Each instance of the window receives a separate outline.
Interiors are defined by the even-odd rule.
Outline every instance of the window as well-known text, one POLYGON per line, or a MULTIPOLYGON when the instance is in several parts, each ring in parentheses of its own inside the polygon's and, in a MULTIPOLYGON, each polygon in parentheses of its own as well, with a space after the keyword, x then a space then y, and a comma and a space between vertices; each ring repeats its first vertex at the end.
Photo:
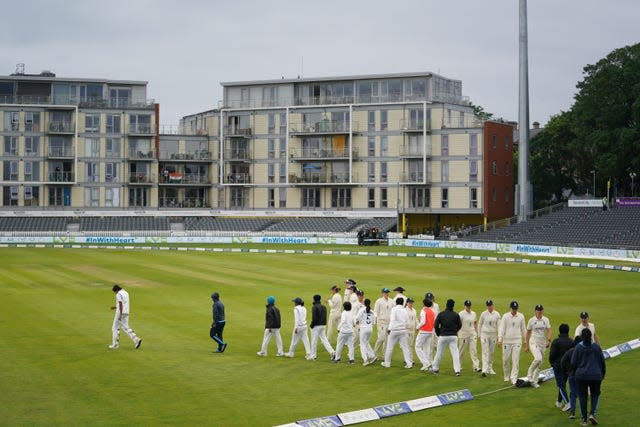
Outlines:
POLYGON ((4 111, 4 131, 19 131, 19 111, 4 111))
POLYGON ((273 86, 269 87, 264 87, 262 91, 263 105, 264 106, 272 106, 276 105, 277 101, 277 88, 276 86, 273 86))
POLYGON ((279 191, 279 207, 282 208, 286 208, 286 196, 287 192, 286 188, 280 188, 279 191))
POLYGON ((108 138, 106 139, 105 150, 105 157, 109 158, 120 157, 120 139, 118 138, 108 138))
POLYGON ((444 156, 448 156, 449 154, 449 140, 448 135, 442 135, 441 144, 441 155, 444 156))
POLYGON ((470 156, 477 156, 478 154, 478 135, 476 134, 471 134, 470 137, 470 156))
POLYGON ((18 154, 18 138, 14 136, 5 136, 4 139, 4 155, 7 156, 17 156, 18 154))
POLYGON ((492 147, 494 150, 497 149, 497 135, 493 134, 492 137, 492 147))
POLYGON ((375 156, 375 137, 369 137, 368 140, 368 156, 375 156))
POLYGON ((387 162, 380 162, 380 182, 387 182, 388 178, 388 169, 387 162))
POLYGON ((40 162, 24 161, 24 181, 39 181, 40 179, 39 173, 40 171, 40 162))
POLYGON ((99 205, 100 188, 98 187, 90 187, 85 189, 85 206, 94 207, 98 207, 99 205))
POLYGON ((376 179, 375 172, 375 162, 369 162, 367 163, 368 175, 368 182, 375 182, 375 177, 376 179))
POLYGON ((111 182, 115 183, 119 182, 118 169, 118 163, 106 163, 105 166, 105 181, 107 182, 111 182))
POLYGON ((384 110, 380 111, 380 130, 384 130, 383 131, 388 129, 388 114, 387 110, 384 110))
POLYGON ((4 206, 17 206, 18 204, 18 188, 17 186, 13 186, 11 187, 4 187, 3 190, 3 202, 4 206))
POLYGON ((90 133, 98 133, 100 130, 100 115, 98 114, 86 114, 85 117, 85 132, 90 133))
POLYGON ((275 207, 275 189, 269 189, 268 192, 268 207, 275 207))
POLYGON ((493 175, 497 175, 498 173, 498 169, 497 162, 498 161, 494 160, 492 162, 492 173, 493 175))
POLYGON ((497 201, 497 192, 496 187, 492 187, 492 201, 495 202, 497 201))
POLYGON ((444 183, 449 182, 449 161, 441 161, 441 181, 444 183))
POLYGON ((39 152, 39 137, 37 136, 27 136, 29 137, 25 137, 25 156, 38 156, 39 152))
POLYGON ((426 187, 411 187, 409 190, 409 202, 411 208, 426 208, 430 206, 430 189, 426 187))
POLYGON ((382 156, 383 157, 388 155, 388 137, 386 136, 382 136, 380 140, 380 156, 382 156))
POLYGON ((459 120, 458 127, 462 128, 465 127, 465 121, 464 123, 465 115, 465 114, 462 110, 459 114, 459 120))
POLYGON ((280 159, 286 159, 286 138, 282 137, 279 142, 279 155, 280 159))
POLYGON ((280 169, 279 172, 280 172, 279 177, 279 182, 284 183, 286 182, 286 176, 287 168, 286 170, 286 165, 283 161, 283 163, 280 163, 279 168, 280 169))
POLYGON ((510 175, 510 163, 511 162, 507 161, 505 163, 505 175, 508 176, 510 175))
POLYGON ((469 162, 469 171, 470 169, 469 177, 469 181, 472 182, 477 182, 478 178, 478 165, 477 161, 473 160, 469 162))
POLYGON ((369 188, 368 191, 368 207, 371 208, 375 208, 375 189, 373 188, 369 188))
POLYGON ((286 113, 280 113, 279 121, 280 123, 280 134, 286 134, 287 121, 286 116, 287 118, 286 113))
POLYGON ((232 187, 231 190, 231 207, 234 208, 241 208, 245 207, 245 195, 244 188, 240 187, 232 187))
POLYGON ((25 186, 24 189, 24 206, 39 206, 39 187, 25 186))
POLYGON ((441 207, 443 208, 447 208, 448 206, 448 188, 442 188, 441 191, 441 207))
POLYGON ((422 135, 408 135, 408 145, 406 148, 405 154, 412 155, 423 155, 423 139, 422 135))
POLYGON ((478 189, 474 187, 473 187, 471 188, 470 189, 470 208, 477 208, 478 206, 478 189))
POLYGON ((275 166, 273 163, 269 163, 268 166, 268 182, 270 183, 274 183, 275 181, 275 166))
POLYGON ((86 162, 87 170, 86 181, 89 182, 98 182, 99 178, 98 173, 99 175, 98 163, 92 162, 88 162, 87 164, 86 162))
POLYGON ((63 189, 62 187, 49 187, 49 206, 69 206, 71 203, 70 198, 70 194, 67 189, 63 189))
POLYGON ((143 114, 136 115, 132 114, 130 117, 130 124, 129 129, 130 133, 144 134, 148 134, 152 133, 151 128, 151 115, 143 114))
POLYGON ((268 116, 268 133, 270 134, 275 133, 275 114, 271 113, 269 113, 268 116))
POLYGON ((110 95, 109 104, 111 108, 121 108, 130 106, 131 92, 131 88, 111 88, 109 92, 110 95))
POLYGON ((504 197, 505 203, 508 203, 510 198, 510 189, 507 187, 505 187, 504 193, 504 197))
POLYGON ((369 111, 368 114, 368 131, 373 132, 371 131, 375 131, 375 111, 369 111))
POLYGON ((351 208, 351 188, 332 188, 331 207, 334 208, 351 208))
POLYGON ((120 193, 118 188, 105 188, 105 207, 117 207, 120 205, 119 196, 120 193))
POLYGON ((25 112, 25 131, 30 132, 40 132, 40 112, 25 112))
POLYGON ((107 118, 106 129, 106 133, 113 133, 117 134, 121 133, 121 116, 119 115, 108 115, 107 118))
POLYGON ((380 207, 383 208, 384 208, 388 207, 388 193, 387 188, 381 188, 380 191, 380 207))
POLYGON ((304 188, 302 194, 303 195, 302 206, 304 208, 320 208, 320 188, 304 188))
POLYGON ((509 136, 505 136, 504 139, 504 148, 507 152, 510 148, 510 138, 509 136))
POLYGON ((99 157, 100 153, 99 139, 97 138, 86 138, 85 141, 85 156, 88 157, 95 158, 99 157))
POLYGON ((273 138, 269 138, 268 141, 268 158, 271 159, 275 158, 275 139, 273 138))

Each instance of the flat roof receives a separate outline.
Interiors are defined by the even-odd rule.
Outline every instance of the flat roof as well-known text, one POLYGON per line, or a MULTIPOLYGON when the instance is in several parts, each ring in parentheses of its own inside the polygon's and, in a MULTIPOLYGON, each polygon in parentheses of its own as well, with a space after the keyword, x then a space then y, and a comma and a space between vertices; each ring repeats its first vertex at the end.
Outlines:
POLYGON ((12 74, 14 75, 0 76, 0 80, 26 81, 43 82, 58 82, 81 83, 104 83, 109 84, 132 85, 147 85, 149 81, 123 80, 100 79, 92 78, 53 77, 29 74, 12 74))
POLYGON ((284 84, 294 83, 313 82, 339 81, 358 80, 366 80, 383 79, 400 78, 423 77, 435 76, 456 81, 456 79, 450 79, 428 71, 422 71, 420 72, 390 73, 382 74, 359 75, 324 77, 309 77, 287 78, 262 80, 227 82, 220 82, 221 86, 246 86, 251 85, 284 84))

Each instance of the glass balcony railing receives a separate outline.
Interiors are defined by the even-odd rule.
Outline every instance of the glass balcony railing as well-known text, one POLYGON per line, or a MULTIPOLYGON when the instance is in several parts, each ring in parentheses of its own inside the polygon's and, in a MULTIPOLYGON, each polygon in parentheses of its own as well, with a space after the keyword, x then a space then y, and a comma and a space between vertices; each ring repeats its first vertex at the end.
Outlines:
POLYGON ((49 132, 54 133, 75 133, 75 125, 73 121, 50 121, 48 128, 49 132))
POLYGON ((246 184, 251 183, 251 175, 248 173, 230 173, 224 176, 224 183, 231 184, 246 184))
POLYGON ((73 172, 65 171, 54 171, 49 174, 49 181, 52 182, 73 182, 74 180, 74 174, 73 172))
POLYGON ((132 123, 130 124, 129 125, 129 133, 132 134, 141 134, 146 135, 155 133, 153 129, 152 130, 152 125, 148 123, 132 123))
POLYGON ((74 157, 75 153, 73 147, 58 147, 52 146, 54 147, 49 147, 48 152, 48 157, 74 157))

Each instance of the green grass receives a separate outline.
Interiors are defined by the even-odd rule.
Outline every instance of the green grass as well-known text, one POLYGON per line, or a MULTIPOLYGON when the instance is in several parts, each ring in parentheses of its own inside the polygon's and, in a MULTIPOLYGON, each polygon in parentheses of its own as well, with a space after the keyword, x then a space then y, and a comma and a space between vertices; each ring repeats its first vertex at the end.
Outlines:
MULTIPOLYGON (((401 352, 396 348, 392 368, 333 365, 320 347, 318 362, 305 361, 301 345, 294 359, 275 358, 274 342, 267 358, 256 357, 263 334, 265 296, 275 295, 283 316, 282 334, 286 349, 290 342, 293 297, 303 296, 309 308, 312 294, 327 295, 330 286, 352 276, 374 301, 381 286, 403 285, 411 296, 420 297, 427 291, 433 291, 441 305, 450 297, 459 303, 470 298, 478 315, 483 309, 481 302, 491 297, 502 314, 511 299, 518 299, 528 320, 536 303, 542 303, 555 331, 561 322, 576 327, 579 311, 589 310, 605 348, 637 337, 640 327, 637 311, 640 277, 637 273, 562 267, 425 258, 213 252, 141 251, 100 249, 0 248, 0 329, 0 373, 0 411, 3 425, 271 425, 371 407, 466 388, 476 396, 504 387, 500 377, 482 378, 472 374, 469 359, 465 358, 462 377, 453 377, 450 357, 445 357, 438 378, 402 368, 401 352), (131 294, 131 325, 145 341, 138 352, 124 334, 119 351, 109 351, 113 301, 112 284, 121 283, 131 294), (211 292, 219 291, 227 311, 225 338, 230 344, 224 355, 213 354, 214 345, 209 337, 211 292)), ((387 419, 369 425, 415 425, 435 422, 442 425, 574 425, 553 404, 556 394, 554 385, 548 382, 539 389, 511 389, 478 397, 473 401, 387 419)), ((637 349, 609 361, 599 417, 604 425, 628 425, 640 415, 637 409, 640 353, 637 349)), ((522 352, 520 375, 524 375, 532 357, 522 352)), ((495 358, 498 373, 501 367, 499 350, 495 358)))

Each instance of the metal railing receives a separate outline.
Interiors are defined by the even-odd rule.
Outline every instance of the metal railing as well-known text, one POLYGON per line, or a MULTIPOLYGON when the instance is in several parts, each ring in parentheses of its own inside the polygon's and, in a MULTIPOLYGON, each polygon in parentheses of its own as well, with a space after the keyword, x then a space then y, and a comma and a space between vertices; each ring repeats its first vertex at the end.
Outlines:
MULTIPOLYGON (((337 149, 328 149, 306 148, 300 149, 290 149, 290 157, 296 159, 335 159, 337 158, 342 159, 349 158, 349 148, 337 149)), ((357 157, 357 150, 352 150, 351 154, 353 158, 357 157)))
POLYGON ((146 173, 134 173, 129 177, 129 181, 130 183, 143 184, 149 184, 153 183, 153 181, 150 175, 146 173))
MULTIPOLYGON (((328 119, 326 119, 312 123, 304 123, 294 122, 290 123, 290 133, 309 134, 336 133, 348 133, 350 129, 350 122, 346 120, 333 121, 328 119)), ((351 122, 351 129, 356 130, 358 127, 358 122, 351 122)))
POLYGON ((75 153, 73 147, 60 147, 50 146, 48 149, 48 157, 74 157, 75 153))
POLYGON ((153 134, 156 132, 152 129, 152 125, 148 123, 133 123, 129 124, 129 133, 132 134, 142 134, 144 135, 149 134, 153 134))
POLYGON ((150 160, 154 159, 154 151, 152 150, 137 150, 136 148, 132 148, 130 149, 129 150, 129 158, 131 159, 146 160, 150 160))
POLYGON ((224 183, 231 184, 246 184, 251 183, 251 174, 247 173, 229 173, 224 176, 223 181, 224 179, 224 183))
POLYGON ((49 181, 52 182, 63 182, 65 183, 74 181, 74 174, 73 172, 63 171, 54 171, 49 174, 49 181))
MULTIPOLYGON (((425 130, 425 122, 421 119, 401 119, 399 123, 400 128, 404 131, 414 131, 416 132, 425 130)), ((426 125, 426 130, 429 130, 431 126, 430 120, 427 120, 426 125)))
POLYGON ((251 160, 251 156, 252 156, 250 148, 226 148, 224 151, 224 161, 243 160, 251 160))
POLYGON ((49 121, 48 131, 55 133, 57 132, 62 133, 75 133, 75 125, 73 121, 49 121))

